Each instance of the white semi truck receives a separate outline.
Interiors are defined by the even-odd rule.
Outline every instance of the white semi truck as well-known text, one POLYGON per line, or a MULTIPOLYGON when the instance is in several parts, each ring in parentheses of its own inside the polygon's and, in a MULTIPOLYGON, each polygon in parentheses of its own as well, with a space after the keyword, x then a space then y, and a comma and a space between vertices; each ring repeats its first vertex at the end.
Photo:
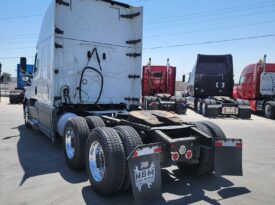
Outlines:
MULTIPOLYGON (((74 169, 80 169, 86 167, 88 177, 94 190, 101 195, 107 195, 128 189, 131 185, 137 203, 138 202, 161 196, 161 167, 176 165, 186 174, 195 175, 208 173, 215 170, 216 174, 241 174, 241 147, 242 143, 240 139, 225 139, 225 135, 217 125, 209 122, 186 123, 177 115, 163 111, 138 111, 141 95, 141 69, 143 18, 143 9, 114 1, 104 0, 54 0, 50 5, 43 22, 38 42, 33 73, 30 77, 31 85, 25 88, 24 113, 26 126, 39 129, 53 141, 58 137, 63 138, 64 156, 69 166, 74 169)), ((21 58, 21 70, 26 71, 26 58, 21 58)))

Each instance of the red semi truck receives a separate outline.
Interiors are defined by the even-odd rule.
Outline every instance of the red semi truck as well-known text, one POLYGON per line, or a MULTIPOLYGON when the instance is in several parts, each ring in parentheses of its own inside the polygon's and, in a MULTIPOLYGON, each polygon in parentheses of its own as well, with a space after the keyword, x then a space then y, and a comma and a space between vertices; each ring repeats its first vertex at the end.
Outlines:
POLYGON ((255 64, 251 64, 245 67, 242 72, 240 77, 239 84, 234 86, 233 95, 235 99, 244 99, 249 101, 249 104, 252 110, 262 112, 268 118, 275 118, 275 64, 270 63, 266 63, 266 54, 263 61, 261 60, 255 64))
POLYGON ((169 59, 167 59, 167 65, 163 66, 151 65, 151 59, 150 57, 148 64, 143 67, 142 86, 142 94, 144 109, 149 110, 157 110, 159 109, 164 110, 173 111, 179 114, 185 114, 187 109, 186 102, 185 98, 179 96, 175 96, 176 69, 176 67, 170 66, 169 59))

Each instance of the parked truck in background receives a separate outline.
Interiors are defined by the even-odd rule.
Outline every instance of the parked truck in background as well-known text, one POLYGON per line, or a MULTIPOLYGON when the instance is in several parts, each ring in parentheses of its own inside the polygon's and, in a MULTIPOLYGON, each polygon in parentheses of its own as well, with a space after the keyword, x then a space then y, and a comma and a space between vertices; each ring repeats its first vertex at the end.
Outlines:
POLYGON ((186 98, 179 96, 175 96, 176 72, 176 67, 171 66, 168 58, 166 66, 155 65, 151 65, 151 58, 146 66, 143 66, 142 79, 142 97, 144 109, 149 110, 157 110, 159 109, 163 110, 172 111, 178 114, 185 114, 187 109, 186 102, 186 98))
MULTIPOLYGON (((242 141, 238 139, 225 139, 225 135, 218 126, 210 122, 184 122, 180 116, 169 112, 159 110, 133 111, 128 111, 140 103, 141 86, 140 79, 128 76, 137 76, 141 74, 142 37, 143 27, 143 8, 130 6, 120 2, 105 0, 72 0, 70 1, 53 1, 50 6, 43 21, 37 48, 35 63, 30 86, 26 87, 24 107, 25 126, 38 129, 46 135, 54 142, 56 137, 61 137, 63 141, 64 156, 68 165, 73 169, 86 168, 88 178, 94 191, 104 196, 127 190, 131 185, 136 201, 145 203, 150 199, 161 196, 161 168, 173 165, 177 165, 185 174, 196 175, 205 174, 214 171, 218 174, 227 174, 242 175, 242 141)), ((21 69, 26 72, 26 58, 21 58, 21 69)))
POLYGON ((197 61, 192 72, 190 73, 190 77, 188 83, 188 95, 187 99, 188 105, 193 108, 199 113, 205 116, 210 117, 216 117, 220 115, 226 116, 231 115, 241 118, 247 119, 251 117, 251 113, 249 105, 247 100, 236 100, 232 97, 232 93, 234 84, 233 65, 233 60, 231 55, 202 55, 198 54, 197 61))
POLYGON ((29 85, 30 78, 29 80, 30 75, 33 73, 33 65, 26 65, 26 72, 22 72, 20 65, 19 63, 17 66, 17 86, 15 89, 15 90, 10 91, 9 98, 10 104, 14 104, 23 103, 24 99, 24 87, 29 85))
POLYGON ((270 63, 266 63, 266 56, 264 56, 264 60, 254 64, 247 65, 242 71, 238 85, 235 85, 234 88, 233 95, 235 99, 239 99, 248 100, 252 111, 256 111, 261 112, 268 118, 275 118, 275 64, 270 63))

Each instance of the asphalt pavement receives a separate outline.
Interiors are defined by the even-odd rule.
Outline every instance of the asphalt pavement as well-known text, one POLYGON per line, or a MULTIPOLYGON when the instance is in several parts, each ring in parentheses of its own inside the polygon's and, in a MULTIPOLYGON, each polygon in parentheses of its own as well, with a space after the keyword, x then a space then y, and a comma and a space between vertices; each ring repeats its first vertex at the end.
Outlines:
MULTIPOLYGON (((44 135, 36 131, 25 128, 23 118, 22 105, 9 105, 6 97, 2 99, 0 106, 0 204, 6 205, 19 204, 25 205, 30 204, 41 204, 45 205, 64 204, 68 205, 73 204, 92 204, 97 205, 102 204, 107 205, 112 204, 123 205, 134 204, 133 197, 131 191, 121 193, 108 197, 102 197, 93 192, 87 179, 85 171, 73 171, 66 165, 60 139, 54 144, 44 135)), ((219 124, 229 138, 239 138, 243 139, 243 176, 225 176, 221 177, 213 175, 202 176, 198 177, 189 177, 184 175, 175 167, 162 170, 162 198, 155 204, 236 204, 274 204, 275 198, 275 121, 267 119, 261 116, 252 115, 252 119, 248 120, 242 120, 234 118, 221 118, 211 119, 205 118, 189 109, 187 115, 181 116, 188 121, 209 120, 219 124)))

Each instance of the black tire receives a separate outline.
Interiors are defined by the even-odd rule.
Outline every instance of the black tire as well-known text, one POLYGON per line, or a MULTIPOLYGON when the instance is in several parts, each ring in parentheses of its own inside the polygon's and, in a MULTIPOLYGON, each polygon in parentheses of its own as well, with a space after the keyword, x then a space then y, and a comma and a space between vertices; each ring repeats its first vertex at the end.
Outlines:
POLYGON ((212 134, 209 128, 201 122, 194 122, 193 124, 201 131, 206 134, 210 136, 212 136, 212 134))
POLYGON ((88 139, 86 146, 86 158, 85 158, 87 174, 92 187, 98 194, 106 196, 114 193, 118 192, 123 181, 125 177, 125 173, 126 161, 124 149, 123 144, 117 132, 113 128, 103 127, 95 128, 91 133, 88 139), (105 171, 102 180, 100 181, 95 180, 93 176, 91 171, 89 159, 90 153, 90 148, 94 142, 98 142, 101 146, 103 150, 104 155, 105 167, 105 171))
POLYGON ((205 100, 202 104, 201 108, 201 112, 203 116, 208 117, 209 116, 208 113, 208 106, 207 108, 208 105, 206 101, 205 100))
POLYGON ((275 118, 275 104, 274 104, 271 102, 266 102, 264 106, 264 114, 266 118, 273 119, 275 118))
MULTIPOLYGON (((139 135, 135 129, 129 126, 118 126, 114 128, 119 135, 124 147, 125 153, 125 157, 127 158, 137 146, 142 145, 142 141, 139 135)), ((125 174, 126 172, 125 178, 123 181, 123 182, 120 187, 120 190, 124 191, 128 189, 129 189, 131 183, 130 178, 128 174, 128 168, 126 165, 125 170, 125 174)))
POLYGON ((176 102, 175 105, 175 113, 181 115, 186 114, 187 110, 187 106, 186 103, 182 102, 176 102))
POLYGON ((220 138, 221 139, 225 139, 226 137, 225 133, 222 130, 219 126, 212 122, 208 121, 200 121, 200 123, 201 123, 208 127, 209 128, 214 139, 220 138))
MULTIPOLYGON (((214 150, 213 148, 209 148, 212 150, 206 151, 204 150, 207 148, 202 148, 201 146, 200 154, 199 163, 195 164, 190 164, 178 163, 177 165, 181 171, 182 170, 186 175, 194 176, 207 174, 213 171, 214 163, 214 150)), ((208 135, 211 136, 211 132, 209 128, 202 123, 200 122, 196 122, 194 123, 193 123, 199 130, 208 135)))
POLYGON ((65 157, 66 161, 71 168, 74 169, 79 169, 84 168, 85 164, 85 147, 87 139, 89 135, 89 128, 85 118, 81 117, 75 117, 73 118, 68 120, 68 121, 65 126, 63 137, 63 144, 65 157), (67 151, 66 144, 67 133, 68 129, 72 130, 74 135, 74 136, 71 143, 74 149, 74 152, 72 156, 69 156, 67 151))
POLYGON ((105 124, 103 120, 98 116, 88 116, 84 118, 86 119, 86 120, 90 130, 91 131, 96 128, 101 127, 105 127, 105 124))

